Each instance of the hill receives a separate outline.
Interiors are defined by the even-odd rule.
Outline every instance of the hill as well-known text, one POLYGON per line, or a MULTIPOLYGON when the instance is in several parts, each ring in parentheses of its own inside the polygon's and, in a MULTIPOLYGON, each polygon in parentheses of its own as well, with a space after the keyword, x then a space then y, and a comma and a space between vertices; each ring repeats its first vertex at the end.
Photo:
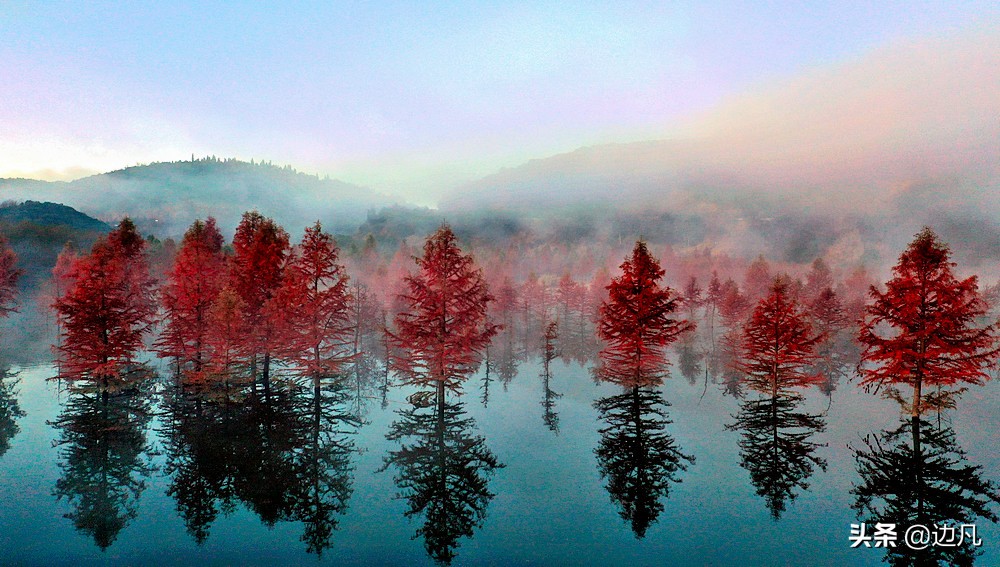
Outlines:
POLYGON ((112 228, 107 224, 65 205, 47 202, 27 201, 20 203, 9 201, 0 205, 0 233, 6 237, 18 257, 18 267, 24 272, 20 282, 21 290, 31 289, 47 279, 59 253, 67 243, 79 250, 87 250, 99 236, 107 233, 112 228))
POLYGON ((331 231, 351 231, 364 221, 368 209, 393 204, 391 200, 366 188, 269 164, 211 157, 189 161, 165 162, 136 166, 67 182, 45 182, 21 179, 0 179, 0 198, 47 200, 60 202, 112 224, 124 216, 132 216, 143 233, 151 233, 161 237, 179 237, 195 218, 215 217, 224 231, 233 231, 243 212, 255 208, 272 217, 294 234, 318 219, 331 231))
POLYGON ((60 226, 80 231, 108 232, 112 227, 106 223, 84 214, 71 207, 57 203, 33 201, 29 200, 20 203, 13 201, 0 204, 0 223, 9 225, 26 222, 44 226, 60 226))

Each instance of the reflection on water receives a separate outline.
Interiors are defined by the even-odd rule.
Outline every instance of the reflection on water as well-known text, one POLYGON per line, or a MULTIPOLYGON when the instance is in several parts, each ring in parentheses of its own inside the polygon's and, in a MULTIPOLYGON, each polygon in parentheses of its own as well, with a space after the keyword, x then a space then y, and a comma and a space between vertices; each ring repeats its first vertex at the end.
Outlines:
MULTIPOLYGON (((998 519, 991 506, 1000 502, 1000 490, 994 482, 983 478, 981 468, 968 463, 965 451, 957 444, 954 431, 949 427, 918 418, 913 418, 899 424, 898 428, 870 435, 864 439, 864 447, 855 449, 854 453, 862 483, 853 488, 852 493, 856 498, 854 506, 863 521, 895 524, 900 538, 907 527, 920 524, 929 527, 946 523, 952 525, 973 524, 979 517, 996 523, 998 519)), ((973 565, 978 549, 966 541, 958 546, 930 545, 920 551, 902 543, 886 549, 886 561, 895 566, 924 565, 973 565)))
POLYGON ((606 487, 612 499, 620 508, 620 516, 628 522, 637 538, 643 538, 649 526, 656 522, 664 507, 663 502, 669 495, 671 485, 680 481, 678 474, 694 461, 694 457, 683 453, 665 429, 670 422, 667 415, 668 404, 655 389, 635 386, 625 393, 600 399, 595 404, 605 425, 600 431, 601 439, 596 452, 600 474, 607 482, 606 487))
POLYGON ((397 470, 394 480, 399 489, 399 496, 408 500, 407 517, 424 515, 424 523, 416 532, 415 537, 422 537, 427 554, 438 563, 448 564, 455 558, 459 537, 472 537, 485 518, 487 506, 495 495, 487 489, 489 479, 497 469, 504 467, 486 445, 485 438, 474 433, 476 423, 466 415, 463 403, 448 403, 440 395, 431 407, 401 409, 386 438, 400 443, 400 449, 389 452, 383 470, 391 466, 397 470))
POLYGON ((73 509, 67 516, 78 530, 90 536, 102 550, 110 546, 124 527, 136 518, 138 501, 146 486, 145 480, 152 472, 148 459, 149 448, 146 436, 146 427, 152 417, 148 381, 142 381, 130 387, 111 391, 103 389, 72 388, 64 409, 52 425, 59 430, 57 441, 61 475, 53 491, 59 500, 67 498, 73 509))
POLYGON ((18 394, 16 387, 18 382, 16 373, 6 366, 0 366, 0 458, 7 452, 13 439, 20 431, 17 421, 25 415, 18 402, 18 394))
POLYGON ((230 514, 238 500, 255 512, 266 525, 273 525, 279 521, 302 521, 305 527, 302 539, 308 551, 320 554, 330 546, 331 535, 337 527, 339 516, 344 514, 353 489, 351 457, 356 451, 351 437, 359 423, 346 388, 317 382, 308 387, 276 383, 268 395, 252 392, 244 398, 206 399, 197 395, 174 393, 169 406, 170 418, 167 434, 169 454, 167 471, 173 479, 168 492, 177 501, 177 509, 192 537, 200 544, 208 537, 210 527, 220 513, 230 514))
POLYGON ((810 440, 816 433, 825 430, 825 422, 820 416, 808 414, 800 410, 802 398, 792 394, 752 400, 747 398, 740 403, 740 411, 735 417, 735 423, 726 426, 730 429, 742 431, 740 446, 741 466, 748 471, 758 495, 764 498, 773 518, 777 521, 786 508, 786 501, 796 499, 797 490, 805 491, 810 487, 807 481, 817 467, 826 471, 826 461, 815 454, 820 445, 810 440))

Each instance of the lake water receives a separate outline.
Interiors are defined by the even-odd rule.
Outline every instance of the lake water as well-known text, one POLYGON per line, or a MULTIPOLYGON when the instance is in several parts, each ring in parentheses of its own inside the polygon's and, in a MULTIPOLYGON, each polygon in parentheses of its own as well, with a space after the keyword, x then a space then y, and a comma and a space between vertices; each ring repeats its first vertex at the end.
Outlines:
MULTIPOLYGON (((885 550, 850 546, 851 524, 864 520, 854 508, 852 488, 862 483, 853 449, 864 449, 864 436, 900 426, 898 407, 843 380, 830 398, 814 389, 794 408, 763 409, 819 416, 825 428, 800 432, 797 458, 779 455, 782 446, 760 446, 772 433, 725 427, 757 410, 724 393, 719 385, 672 376, 661 389, 633 397, 612 385, 595 385, 587 367, 554 362, 547 405, 540 361, 522 363, 507 388, 492 380, 486 406, 482 400, 483 372, 469 378, 464 396, 451 398, 444 414, 436 407, 416 408, 406 399, 414 390, 389 388, 384 406, 377 388, 362 391, 361 409, 354 390, 323 392, 317 408, 311 388, 272 393, 268 401, 250 397, 229 406, 180 400, 162 378, 150 394, 108 400, 71 394, 50 379, 55 370, 49 365, 14 368, 4 383, 18 405, 23 414, 0 464, 0 563, 7 565, 198 565, 424 564, 451 557, 454 564, 773 565, 877 565, 885 550), (669 402, 667 425, 646 415, 646 432, 628 420, 640 401, 645 414, 661 400, 669 402), (792 476, 777 503, 766 498, 783 490, 755 487, 783 474, 792 476)), ((984 480, 1000 481, 1000 455, 996 433, 1000 424, 1000 386, 994 382, 968 391, 940 426, 953 428, 956 442, 984 480)), ((1000 529, 980 517, 975 522, 983 543, 977 565, 1000 565, 1000 529)))

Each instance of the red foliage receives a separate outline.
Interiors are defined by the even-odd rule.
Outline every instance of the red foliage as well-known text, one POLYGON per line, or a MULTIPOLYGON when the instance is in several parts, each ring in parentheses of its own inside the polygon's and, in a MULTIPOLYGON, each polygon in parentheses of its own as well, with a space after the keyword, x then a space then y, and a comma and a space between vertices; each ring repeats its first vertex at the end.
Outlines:
POLYGON ((8 317, 12 312, 16 312, 15 302, 17 294, 17 281, 22 272, 17 267, 17 255, 8 245, 6 238, 0 235, 0 317, 8 317))
POLYGON ((63 320, 64 338, 59 349, 65 356, 65 369, 68 376, 102 378, 104 387, 133 361, 133 356, 142 346, 143 335, 149 330, 155 318, 156 308, 154 282, 150 276, 145 254, 146 244, 130 219, 126 218, 107 237, 96 242, 90 254, 77 259, 72 269, 75 281, 64 297, 57 300, 54 306, 63 320))
POLYGON ((286 268, 283 282, 272 303, 272 317, 282 322, 279 327, 282 357, 293 364, 301 374, 316 378, 335 375, 352 356, 353 334, 349 308, 348 278, 343 267, 338 262, 339 250, 332 236, 324 231, 318 221, 313 227, 306 228, 302 242, 292 255, 286 268))
POLYGON ((445 388, 457 391, 460 384, 480 361, 482 352, 498 328, 487 323, 487 306, 494 299, 488 292, 481 270, 477 269, 471 256, 463 255, 457 244, 455 235, 446 224, 425 242, 423 256, 416 259, 420 271, 405 278, 406 291, 401 297, 407 308, 395 317, 396 334, 392 335, 393 342, 406 354, 394 357, 393 366, 406 383, 425 385, 434 384, 441 393, 445 388))
POLYGON ((205 373, 201 373, 195 377, 210 375, 218 381, 228 383, 235 374, 240 363, 245 332, 244 304, 237 293, 227 286, 220 291, 208 312, 209 331, 205 337, 209 363, 205 373))
POLYGON ((773 279, 771 275, 769 264, 763 255, 759 255, 747 268, 744 281, 744 288, 746 296, 752 301, 756 301, 768 295, 773 279))
POLYGON ((174 262, 167 274, 167 282, 161 290, 161 301, 165 311, 167 324, 156 344, 160 356, 177 358, 178 366, 189 366, 195 371, 200 371, 207 359, 206 340, 210 325, 208 314, 210 307, 225 283, 226 260, 222 250, 223 238, 217 227, 213 218, 209 217, 205 222, 198 220, 186 232, 174 262))
POLYGON ((557 319, 566 324, 572 311, 575 311, 579 299, 582 294, 582 286, 575 281, 569 272, 565 272, 559 281, 556 293, 556 297, 558 308, 557 319))
POLYGON ((251 367, 255 369, 258 355, 263 355, 263 377, 266 385, 268 379, 270 356, 274 349, 277 336, 276 322, 266 316, 265 307, 281 285, 285 259, 289 249, 289 238, 287 232, 275 223, 272 219, 263 217, 259 212, 245 212, 233 238, 234 255, 230 264, 229 285, 242 300, 246 335, 244 339, 245 354, 251 361, 251 367))
POLYGON ((912 416, 919 417, 924 407, 941 407, 949 403, 949 398, 939 393, 923 396, 922 389, 927 386, 948 386, 960 383, 980 384, 991 376, 985 370, 996 362, 998 340, 995 324, 982 327, 976 326, 976 319, 986 314, 986 305, 979 295, 975 276, 960 281, 953 275, 949 249, 929 228, 925 228, 902 254, 884 293, 872 286, 869 293, 872 302, 867 306, 858 339, 864 346, 863 361, 870 364, 862 368, 862 384, 866 386, 888 385, 890 395, 901 401, 893 386, 904 383, 914 389, 909 408, 912 416))
POLYGON ((818 258, 813 261, 810 271, 806 275, 806 280, 803 292, 805 301, 810 303, 817 299, 825 290, 832 289, 834 283, 832 274, 830 269, 822 258, 818 258))
POLYGON ((737 285, 732 279, 729 279, 721 285, 718 297, 717 307, 720 315, 726 325, 732 328, 736 327, 741 324, 746 317, 751 306, 750 299, 741 293, 737 285))
POLYGON ((801 306, 789 296, 787 278, 775 279, 769 295, 758 302, 749 320, 744 324, 742 332, 742 355, 736 366, 744 375, 742 380, 749 388, 773 397, 789 394, 791 389, 820 382, 823 377, 809 374, 807 368, 816 360, 815 347, 822 337, 813 333, 812 328, 801 306))
POLYGON ((601 379, 627 387, 640 387, 660 384, 667 365, 665 348, 683 332, 693 329, 693 323, 669 317, 678 309, 679 300, 671 288, 658 284, 665 272, 650 254, 642 241, 636 243, 634 250, 621 266, 622 275, 613 279, 607 287, 608 299, 601 304, 598 326, 599 336, 609 344, 600 353, 601 365, 597 372, 601 379))

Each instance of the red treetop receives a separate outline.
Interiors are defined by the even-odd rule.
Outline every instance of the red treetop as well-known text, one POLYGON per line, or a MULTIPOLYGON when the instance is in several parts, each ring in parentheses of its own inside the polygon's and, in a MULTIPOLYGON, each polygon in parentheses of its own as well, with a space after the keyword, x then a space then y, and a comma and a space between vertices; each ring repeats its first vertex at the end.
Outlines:
POLYGON ((213 217, 204 222, 196 220, 185 234, 181 246, 167 275, 167 284, 161 289, 161 301, 166 312, 167 324, 156 345, 161 356, 177 358, 179 363, 190 363, 196 371, 201 369, 206 359, 206 338, 209 331, 209 309, 225 283, 226 259, 222 251, 223 239, 213 217))
POLYGON ((334 375, 350 357, 353 337, 349 308, 348 278, 343 267, 338 262, 339 250, 332 236, 324 231, 317 221, 313 227, 306 228, 302 242, 291 257, 285 272, 284 280, 275 297, 274 304, 276 319, 280 317, 281 355, 296 366, 303 375, 317 377, 334 375))
POLYGON ((17 294, 17 281, 22 272, 16 267, 17 263, 17 255, 8 245, 6 238, 0 235, 0 317, 7 317, 11 312, 16 312, 15 301, 17 294))
POLYGON ((815 346, 823 338, 814 333, 802 308, 789 295, 787 278, 777 278, 773 284, 769 295, 759 301, 749 319, 743 326, 742 339, 742 356, 736 367, 745 374, 743 381, 752 389, 773 397, 790 394, 792 388, 810 385, 821 381, 822 377, 807 373, 806 368, 816 360, 815 346))
POLYGON ((156 304, 153 290, 154 282, 150 277, 145 252, 146 244, 130 219, 126 218, 107 237, 96 242, 90 254, 77 259, 72 271, 75 281, 64 297, 57 300, 55 306, 63 321, 65 339, 59 349, 66 355, 65 368, 69 375, 75 377, 89 376, 102 378, 106 386, 109 379, 118 376, 125 366, 133 362, 133 356, 142 346, 143 335, 149 330, 155 318, 156 304))
POLYGON ((679 301, 672 289, 658 283, 664 274, 657 260, 650 255, 644 242, 638 241, 631 255, 621 266, 623 273, 607 286, 608 299, 601 304, 598 330, 600 337, 609 344, 600 354, 602 363, 597 373, 601 379, 627 387, 640 387, 660 384, 667 365, 665 347, 678 338, 679 334, 694 328, 694 324, 684 320, 678 321, 669 316, 677 310, 679 301))
POLYGON ((393 365, 407 383, 422 384, 435 384, 442 393, 445 388, 457 391, 460 383, 479 362, 481 354, 498 328, 488 324, 486 319, 488 303, 493 300, 487 289, 481 270, 477 269, 471 256, 463 255, 457 244, 455 235, 447 225, 443 225, 424 245, 424 255, 415 260, 420 269, 418 273, 409 275, 404 280, 406 291, 401 297, 407 308, 395 317, 396 334, 391 338, 406 354, 393 361, 393 365))
POLYGON ((281 283, 283 264, 289 248, 289 237, 286 231, 269 218, 264 217, 256 211, 251 211, 244 214, 234 236, 233 243, 234 255, 231 264, 230 283, 245 305, 251 325, 258 324, 265 302, 271 298, 281 283))
MULTIPOLYGON (((906 384, 914 389, 910 410, 913 417, 919 417, 924 407, 941 407, 950 403, 947 394, 922 397, 923 386, 949 386, 960 382, 978 384, 989 378, 986 369, 997 361, 998 345, 995 324, 980 328, 975 321, 986 313, 986 306, 979 294, 975 276, 960 281, 953 275, 949 249, 929 228, 925 228, 902 254, 884 293, 872 286, 869 295, 872 301, 866 308, 858 339, 864 346, 861 384, 868 386, 906 384)), ((888 394, 900 399, 891 386, 888 394)))
POLYGON ((289 237, 286 231, 269 218, 264 217, 256 211, 245 212, 233 238, 234 255, 230 262, 229 285, 237 294, 242 302, 246 333, 243 346, 245 356, 250 359, 254 369, 258 354, 263 354, 263 373, 265 384, 268 380, 270 355, 275 346, 279 321, 268 317, 265 308, 281 285, 285 259, 289 249, 289 237))

